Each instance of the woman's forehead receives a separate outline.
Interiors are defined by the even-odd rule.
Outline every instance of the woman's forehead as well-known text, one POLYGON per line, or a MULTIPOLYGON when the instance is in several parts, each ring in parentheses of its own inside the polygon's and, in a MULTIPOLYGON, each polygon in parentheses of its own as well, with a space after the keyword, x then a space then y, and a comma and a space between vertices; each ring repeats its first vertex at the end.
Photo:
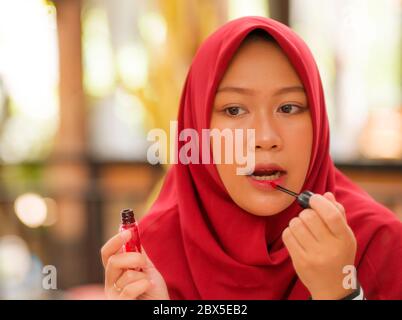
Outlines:
POLYGON ((225 87, 245 87, 250 84, 264 82, 268 85, 273 85, 280 84, 280 86, 302 85, 296 71, 287 57, 277 45, 272 45, 270 42, 264 41, 250 43, 238 49, 225 71, 219 86, 218 91, 225 87))

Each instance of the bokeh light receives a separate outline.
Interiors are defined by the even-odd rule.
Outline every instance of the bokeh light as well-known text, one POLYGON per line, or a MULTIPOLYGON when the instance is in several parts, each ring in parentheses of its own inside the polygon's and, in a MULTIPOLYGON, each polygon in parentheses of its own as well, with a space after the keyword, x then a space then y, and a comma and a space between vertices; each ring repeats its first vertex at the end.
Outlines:
POLYGON ((38 227, 43 224, 46 219, 47 213, 47 208, 46 203, 42 197, 36 194, 32 193, 26 193, 18 197, 15 202, 14 208, 18 218, 27 226, 33 228, 38 227))
POLYGON ((118 72, 122 81, 128 88, 135 89, 140 88, 145 86, 147 80, 148 74, 148 56, 145 47, 139 43, 135 43, 131 45, 125 45, 118 49, 117 56, 117 66, 118 72))
POLYGON ((89 8, 84 12, 83 27, 83 33, 84 75, 84 83, 86 91, 89 95, 96 97, 102 96, 112 92, 115 81, 115 71, 113 61, 113 51, 111 47, 110 33, 108 27, 107 13, 104 8, 95 6, 96 7, 89 8))
POLYGON ((56 202, 54 199, 46 197, 47 198, 43 198, 44 201, 46 205, 47 210, 46 211, 46 218, 43 223, 43 227, 44 226, 48 227, 53 225, 57 222, 58 218, 58 207, 56 202))
POLYGON ((54 134, 57 127, 55 123, 58 116, 58 60, 56 15, 54 7, 51 3, 40 0, 15 0, 11 1, 0 0, 0 76, 5 86, 9 100, 9 118, 5 120, 2 130, 2 134, 0 154, 1 160, 7 163, 35 160, 45 155, 45 147, 54 134))
POLYGON ((0 238, 0 284, 4 284, 7 286, 13 286, 17 285, 23 281, 27 275, 30 269, 31 265, 31 260, 30 253, 25 242, 20 238, 14 235, 8 235, 0 238))
POLYGON ((159 14, 155 12, 149 12, 141 16, 139 20, 139 27, 140 33, 145 42, 149 43, 155 46, 161 45, 166 42, 167 32, 167 28, 165 19, 159 14))

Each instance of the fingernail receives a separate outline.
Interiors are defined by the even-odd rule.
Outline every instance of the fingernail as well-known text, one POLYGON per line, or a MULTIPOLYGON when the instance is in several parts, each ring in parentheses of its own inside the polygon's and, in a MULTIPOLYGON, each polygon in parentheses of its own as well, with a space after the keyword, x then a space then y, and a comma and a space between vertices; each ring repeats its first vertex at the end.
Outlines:
POLYGON ((131 238, 131 232, 130 230, 126 230, 122 232, 121 231, 120 235, 123 239, 125 243, 126 242, 131 238))

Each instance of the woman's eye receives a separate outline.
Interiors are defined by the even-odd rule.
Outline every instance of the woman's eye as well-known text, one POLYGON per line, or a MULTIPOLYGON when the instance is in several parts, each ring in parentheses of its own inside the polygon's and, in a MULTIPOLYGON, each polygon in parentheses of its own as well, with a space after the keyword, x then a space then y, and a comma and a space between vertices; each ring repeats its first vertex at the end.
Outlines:
POLYGON ((296 105, 291 104, 287 104, 282 106, 278 109, 280 109, 282 113, 288 113, 288 114, 300 112, 302 109, 303 108, 296 105), (293 113, 292 111, 293 108, 293 113))
POLYGON ((240 107, 237 107, 233 106, 231 107, 225 108, 224 110, 227 115, 232 116, 237 116, 244 113, 246 111, 240 107))

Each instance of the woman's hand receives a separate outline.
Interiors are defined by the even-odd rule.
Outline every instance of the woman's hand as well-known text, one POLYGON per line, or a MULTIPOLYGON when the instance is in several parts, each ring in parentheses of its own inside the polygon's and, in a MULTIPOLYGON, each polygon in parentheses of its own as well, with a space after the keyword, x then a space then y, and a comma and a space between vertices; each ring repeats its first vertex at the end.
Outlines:
POLYGON ((343 268, 348 265, 354 266, 357 245, 353 232, 347 223, 344 209, 342 205, 336 201, 332 193, 328 192, 323 195, 315 194, 310 199, 310 203, 311 209, 304 209, 298 216, 290 221, 289 227, 285 229, 282 235, 283 241, 289 252, 295 269, 300 279, 310 292, 312 299, 340 299, 351 293, 354 289, 346 289, 342 286, 346 275, 343 272, 343 268))
POLYGON ((131 237, 131 232, 127 230, 114 236, 102 247, 101 252, 102 262, 105 269, 105 294, 108 299, 123 299, 127 300, 131 299, 146 300, 168 300, 169 298, 167 287, 163 278, 146 254, 142 246, 142 254, 136 252, 122 253, 122 247, 131 237), (139 271, 141 269, 144 271, 139 271))

